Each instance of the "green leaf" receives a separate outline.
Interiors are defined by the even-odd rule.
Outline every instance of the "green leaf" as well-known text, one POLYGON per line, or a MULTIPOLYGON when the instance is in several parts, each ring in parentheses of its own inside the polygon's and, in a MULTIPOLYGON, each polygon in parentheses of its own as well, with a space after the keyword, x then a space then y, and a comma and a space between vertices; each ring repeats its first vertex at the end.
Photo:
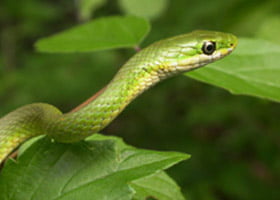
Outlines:
POLYGON ((136 193, 133 198, 135 200, 146 200, 148 196, 149 197, 156 199, 165 200, 183 200, 185 199, 181 193, 180 189, 174 181, 164 172, 160 172, 160 173, 155 174, 132 182, 131 185, 136 191, 136 193))
POLYGON ((280 45, 280 38, 275 36, 280 34, 280 16, 278 15, 274 16, 271 16, 264 19, 266 19, 261 25, 256 33, 256 36, 263 39, 275 42, 276 44, 280 45))
POLYGON ((108 17, 98 19, 73 28, 62 32, 50 37, 39 40, 35 45, 38 51, 47 52, 86 52, 116 48, 133 47, 137 46, 143 39, 150 30, 150 26, 147 20, 139 17, 131 16, 122 17, 118 16, 108 17))
POLYGON ((78 2, 79 16, 81 20, 86 20, 90 19, 91 16, 94 11, 106 3, 106 0, 78 0, 78 2))
POLYGON ((168 4, 168 0, 140 0, 142 1, 136 0, 119 0, 119 2, 120 6, 125 13, 134 15, 144 17, 151 19, 158 17, 166 10, 168 4))
POLYGON ((159 152, 139 149, 126 145, 122 140, 115 137, 107 137, 96 134, 89 139, 78 143, 68 144, 64 144, 52 142, 47 137, 41 138, 34 142, 19 156, 17 161, 9 160, 5 165, 0 175, 0 200, 28 200, 32 199, 49 200, 71 200, 78 199, 89 200, 96 199, 100 200, 104 199, 109 200, 127 200, 131 199, 135 192, 129 185, 132 181, 148 176, 167 168, 183 160, 189 158, 189 155, 173 152, 159 152))
POLYGON ((279 63, 280 53, 280 46, 279 46, 267 41, 259 39, 252 39, 240 38, 238 48, 229 56, 219 61, 197 70, 185 74, 186 75, 198 80, 224 88, 235 94, 241 94, 255 96, 280 102, 280 67, 279 63))

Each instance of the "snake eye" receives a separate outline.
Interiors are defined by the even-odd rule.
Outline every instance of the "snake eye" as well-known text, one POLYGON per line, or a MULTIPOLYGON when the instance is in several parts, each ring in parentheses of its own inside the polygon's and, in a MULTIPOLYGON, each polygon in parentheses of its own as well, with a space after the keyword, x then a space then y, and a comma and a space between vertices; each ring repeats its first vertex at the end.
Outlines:
POLYGON ((211 55, 216 49, 216 43, 211 41, 207 41, 203 43, 202 49, 203 53, 207 55, 211 55))

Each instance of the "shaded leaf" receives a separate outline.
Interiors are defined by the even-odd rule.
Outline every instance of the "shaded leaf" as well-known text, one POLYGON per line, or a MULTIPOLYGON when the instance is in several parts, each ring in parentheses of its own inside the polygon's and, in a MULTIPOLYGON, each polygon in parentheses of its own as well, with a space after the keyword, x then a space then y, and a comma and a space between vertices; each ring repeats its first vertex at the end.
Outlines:
POLYGON ((17 161, 9 160, 5 165, 0 175, 0 200, 28 200, 32 199, 49 200, 61 200, 80 199, 87 200, 98 199, 127 200, 132 198, 134 192, 129 185, 131 181, 139 179, 169 167, 180 161, 187 159, 189 156, 185 154, 173 152, 160 152, 137 149, 125 144, 119 139, 115 137, 107 137, 96 134, 86 141, 70 144, 64 144, 51 142, 47 137, 41 138, 31 144, 31 146, 21 153, 17 161))
POLYGON ((138 200, 146 200, 148 196, 149 197, 156 199, 163 200, 183 200, 185 199, 181 193, 179 186, 165 173, 161 172, 132 182, 131 185, 136 191, 136 193, 133 198, 133 199, 138 200))

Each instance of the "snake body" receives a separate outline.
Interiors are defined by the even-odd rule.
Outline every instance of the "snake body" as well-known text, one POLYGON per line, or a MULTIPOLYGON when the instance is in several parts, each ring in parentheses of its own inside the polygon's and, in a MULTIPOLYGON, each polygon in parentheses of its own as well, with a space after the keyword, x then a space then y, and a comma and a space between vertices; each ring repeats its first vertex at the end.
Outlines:
POLYGON ((83 139, 101 130, 109 124, 114 118, 118 116, 127 105, 141 93, 160 81, 168 77, 195 69, 228 55, 237 46, 237 39, 233 34, 209 31, 195 31, 190 33, 177 36, 156 42, 137 53, 123 65, 112 80, 100 94, 95 98, 83 104, 72 112, 64 114, 54 106, 44 103, 36 103, 27 105, 19 108, 9 113, 0 119, 0 163, 20 144, 30 138, 39 135, 45 134, 59 142, 75 142, 83 139))

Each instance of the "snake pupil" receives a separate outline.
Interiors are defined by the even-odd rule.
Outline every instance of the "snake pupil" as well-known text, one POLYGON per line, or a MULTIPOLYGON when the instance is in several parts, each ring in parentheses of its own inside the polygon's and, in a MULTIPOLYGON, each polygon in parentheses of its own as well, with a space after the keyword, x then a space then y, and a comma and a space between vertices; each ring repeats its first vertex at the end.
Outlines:
POLYGON ((203 43, 202 49, 203 53, 207 55, 211 55, 216 49, 216 43, 211 41, 207 41, 203 43))

